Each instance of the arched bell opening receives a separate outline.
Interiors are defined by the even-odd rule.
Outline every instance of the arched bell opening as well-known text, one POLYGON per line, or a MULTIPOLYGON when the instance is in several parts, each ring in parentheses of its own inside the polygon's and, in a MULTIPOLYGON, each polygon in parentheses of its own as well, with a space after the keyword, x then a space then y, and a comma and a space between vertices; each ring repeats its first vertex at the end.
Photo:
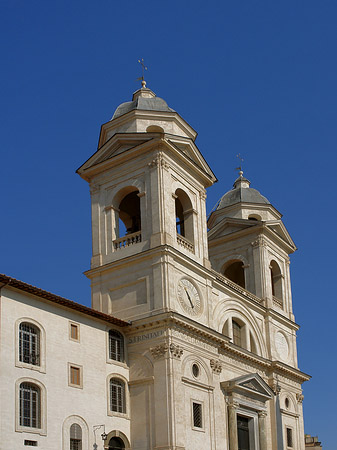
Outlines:
POLYGON ((189 243, 193 245, 194 241, 194 227, 193 218, 194 212, 191 201, 187 194, 181 189, 177 189, 174 196, 175 198, 175 204, 176 226, 176 232, 178 236, 185 238, 189 243))
POLYGON ((240 286, 244 288, 245 288, 245 282, 244 265, 242 261, 238 260, 232 260, 227 263, 224 268, 223 272, 225 276, 226 277, 240 286))
POLYGON ((139 190, 128 193, 122 200, 119 205, 119 237, 130 234, 135 233, 141 230, 141 220, 140 205, 139 190))
POLYGON ((272 294, 273 298, 279 305, 283 307, 283 299, 282 278, 282 274, 279 266, 275 260, 273 260, 270 264, 271 280, 272 294))

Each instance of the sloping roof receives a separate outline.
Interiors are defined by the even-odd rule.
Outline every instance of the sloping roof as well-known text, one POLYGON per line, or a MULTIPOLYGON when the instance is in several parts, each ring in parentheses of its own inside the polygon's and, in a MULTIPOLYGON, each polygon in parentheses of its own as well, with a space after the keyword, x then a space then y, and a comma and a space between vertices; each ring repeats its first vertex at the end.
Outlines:
POLYGON ((49 292, 3 274, 0 274, 0 288, 5 286, 9 286, 50 301, 57 304, 67 308, 75 310, 79 312, 87 315, 113 324, 121 327, 128 326, 130 323, 93 309, 49 292))

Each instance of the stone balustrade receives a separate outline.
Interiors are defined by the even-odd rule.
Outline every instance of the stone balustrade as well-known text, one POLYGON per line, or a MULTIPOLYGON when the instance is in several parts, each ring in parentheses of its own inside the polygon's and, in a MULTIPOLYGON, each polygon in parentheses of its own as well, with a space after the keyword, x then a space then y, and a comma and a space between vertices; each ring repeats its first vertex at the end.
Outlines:
POLYGON ((184 237, 182 235, 178 234, 177 235, 177 241, 179 245, 193 253, 194 253, 194 247, 193 243, 192 243, 184 237))
POLYGON ((113 241, 113 250, 115 251, 128 247, 137 243, 141 242, 141 231, 137 231, 137 232, 129 234, 126 235, 113 241))

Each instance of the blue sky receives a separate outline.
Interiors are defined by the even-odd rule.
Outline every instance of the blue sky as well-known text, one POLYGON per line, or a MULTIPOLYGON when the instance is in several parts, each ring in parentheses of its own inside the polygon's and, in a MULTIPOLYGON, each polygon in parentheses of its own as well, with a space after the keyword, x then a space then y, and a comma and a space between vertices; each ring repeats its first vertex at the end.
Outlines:
POLYGON ((334 321, 337 312, 334 280, 336 276, 336 187, 335 174, 337 134, 337 57, 337 3, 331 0, 317 1, 275 1, 265 0, 138 2, 130 0, 122 2, 102 0, 96 3, 85 0, 66 2, 1 0, 0 7, 1 59, 0 87, 1 161, 1 272, 85 304, 90 304, 90 284, 82 273, 89 268, 91 248, 89 187, 74 171, 96 150, 100 125, 110 119, 115 109, 121 102, 130 100, 139 83, 135 80, 141 74, 137 59, 144 58, 149 69, 146 74, 148 85, 199 132, 197 144, 220 181, 208 191, 208 211, 212 208, 222 194, 231 188, 236 175, 236 154, 243 154, 245 175, 284 215, 284 222, 299 249, 291 258, 294 311, 301 328, 298 334, 299 365, 302 370, 311 374, 314 378, 304 385, 305 431, 311 434, 318 434, 326 450, 336 449, 333 421, 336 397, 331 378, 337 369, 334 321))

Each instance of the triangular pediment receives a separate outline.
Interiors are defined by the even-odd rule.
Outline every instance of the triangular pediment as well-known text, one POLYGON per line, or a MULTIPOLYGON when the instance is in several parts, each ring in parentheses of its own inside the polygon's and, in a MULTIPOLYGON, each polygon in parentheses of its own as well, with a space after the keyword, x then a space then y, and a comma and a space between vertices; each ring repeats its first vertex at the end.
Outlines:
POLYGON ((178 137, 161 133, 118 133, 113 136, 100 148, 77 170, 82 176, 87 171, 95 166, 97 172, 98 166, 124 153, 131 152, 148 151, 152 146, 161 145, 162 149, 166 147, 168 151, 170 150, 181 160, 185 160, 190 166, 195 168, 202 172, 206 176, 209 181, 206 185, 211 185, 216 181, 216 177, 210 168, 197 147, 191 139, 178 137))
POLYGON ((290 236, 285 226, 282 221, 278 220, 276 221, 270 221, 266 222, 267 229, 268 228, 271 232, 271 233, 275 235, 281 239, 295 251, 296 250, 296 246, 294 242, 290 236))
POLYGON ((222 387, 228 392, 235 392, 244 396, 257 398, 259 400, 264 402, 270 399, 274 394, 272 390, 259 374, 255 373, 238 377, 228 381, 221 383, 222 387))
POLYGON ((255 222, 244 219, 229 218, 225 218, 212 228, 208 233, 208 239, 213 240, 235 233, 242 230, 249 229, 253 227, 257 227, 262 224, 259 222, 255 222))

